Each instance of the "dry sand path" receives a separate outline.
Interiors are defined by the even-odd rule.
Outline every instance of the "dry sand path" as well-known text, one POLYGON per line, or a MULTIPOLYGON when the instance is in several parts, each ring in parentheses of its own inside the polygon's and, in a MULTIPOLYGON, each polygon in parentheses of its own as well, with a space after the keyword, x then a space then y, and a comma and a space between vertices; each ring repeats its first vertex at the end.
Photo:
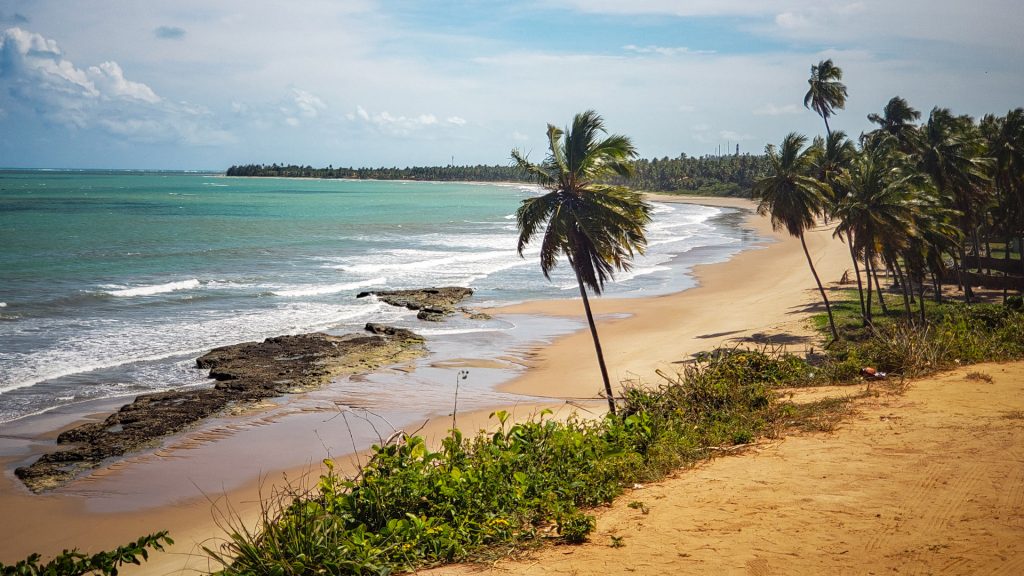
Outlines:
POLYGON ((598 514, 597 530, 589 543, 579 546, 551 546, 523 561, 502 561, 490 567, 456 566, 427 572, 430 576, 519 574, 528 575, 709 574, 766 575, 871 574, 977 574, 1010 576, 1024 574, 1024 363, 978 365, 912 383, 906 394, 858 401, 858 412, 832 432, 792 436, 750 450, 744 455, 721 458, 657 484, 635 490, 598 514), (628 507, 630 501, 644 501, 650 513, 628 507), (972 372, 989 374, 992 382, 965 377, 972 372), (622 539, 623 547, 611 547, 612 536, 622 539))

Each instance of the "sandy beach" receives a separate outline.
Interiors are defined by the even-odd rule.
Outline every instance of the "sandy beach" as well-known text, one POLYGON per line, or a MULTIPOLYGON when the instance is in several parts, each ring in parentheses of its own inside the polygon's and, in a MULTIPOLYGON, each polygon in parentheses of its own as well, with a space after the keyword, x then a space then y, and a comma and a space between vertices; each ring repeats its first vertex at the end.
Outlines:
MULTIPOLYGON (((174 574, 184 568, 211 569, 199 547, 214 545, 223 532, 218 526, 219 515, 228 508, 244 520, 257 517, 259 496, 268 494, 285 479, 300 483, 319 474, 319 462, 328 446, 312 446, 306 467, 274 467, 271 453, 310 435, 311 426, 318 435, 308 443, 329 435, 344 436, 342 422, 310 404, 292 402, 289 413, 241 430, 225 422, 173 450, 128 459, 71 484, 70 490, 42 495, 30 495, 7 469, 0 492, 0 509, 18 522, 5 522, 0 543, 0 561, 13 562, 36 550, 48 556, 74 545, 88 551, 108 548, 157 530, 168 529, 176 543, 168 553, 154 555, 148 563, 130 573, 174 574), (235 483, 211 490, 219 479, 203 477, 203 463, 216 460, 220 466, 267 457, 258 477, 234 478, 235 483), (190 469, 192 486, 171 485, 169 469, 190 469)), ((771 240, 759 248, 742 252, 727 262, 695 268, 699 287, 680 293, 651 298, 592 299, 613 380, 658 384, 657 370, 673 370, 675 363, 718 345, 748 342, 773 342, 797 351, 817 345, 816 337, 807 323, 809 311, 817 309, 818 296, 799 241, 773 232, 767 219, 754 215, 752 201, 740 200, 670 197, 656 199, 735 207, 750 212, 746 226, 771 240)), ((563 415, 579 407, 598 414, 605 402, 597 399, 601 386, 589 332, 579 331, 527 351, 524 375, 502 386, 506 392, 552 398, 550 405, 524 401, 509 408, 516 417, 525 417, 546 406, 563 415)), ((837 282, 849 264, 846 249, 824 228, 808 233, 807 242, 823 280, 837 282)), ((713 482, 727 493, 747 488, 724 487, 736 476, 757 482, 754 473, 738 474, 752 459, 732 458, 710 463, 695 474, 683 473, 674 482, 713 482)), ((531 302, 490 311, 495 314, 530 314, 583 317, 582 306, 577 301, 531 302)), ((647 549, 639 544, 642 534, 630 527, 631 518, 618 518, 610 512, 601 516, 601 534, 629 531, 629 554, 647 549)), ((771 449, 800 453, 804 442, 810 442, 808 455, 821 452, 828 438, 812 437, 785 442, 771 449)), ((458 426, 465 431, 487 427, 489 409, 458 414, 458 426)), ((420 431, 431 440, 442 438, 451 425, 450 415, 437 414, 420 431)), ((678 566, 702 566, 677 555, 660 566, 678 566)), ((660 506, 657 514, 673 511, 665 521, 672 523, 680 507, 660 506)), ((340 458, 351 470, 361 456, 355 455, 340 458)), ((818 521, 791 511, 795 523, 818 521)), ((672 489, 658 488, 660 495, 643 498, 667 498, 672 489)), ((503 573, 519 573, 526 569, 510 565, 503 573)), ((330 455, 344 453, 344 447, 331 446, 330 455)), ((1022 477, 1013 477, 1019 497, 1022 477)), ((914 408, 917 401, 893 400, 914 408)), ((1023 503, 1016 497, 1011 503, 1019 511, 1023 503)), ((789 463, 777 462, 768 465, 794 468, 789 463)), ((737 515, 747 515, 740 505, 735 507, 737 515)), ((764 465, 764 459, 753 458, 753 465, 764 465)), ((809 515, 817 514, 809 504, 804 508, 809 515)), ((771 513, 760 519, 771 524, 771 513)), ((772 566, 785 566, 774 558, 772 566)), ((760 538, 754 530, 745 535, 760 538)))

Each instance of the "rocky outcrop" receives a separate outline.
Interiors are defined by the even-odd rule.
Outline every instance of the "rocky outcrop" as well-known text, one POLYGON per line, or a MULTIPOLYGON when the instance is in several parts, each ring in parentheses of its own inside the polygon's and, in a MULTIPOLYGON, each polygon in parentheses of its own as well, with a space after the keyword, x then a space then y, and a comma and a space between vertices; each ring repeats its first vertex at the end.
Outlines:
POLYGON ((439 287, 433 288, 386 291, 368 291, 359 293, 356 298, 362 298, 373 295, 388 304, 418 311, 417 318, 428 321, 442 321, 447 316, 453 314, 457 305, 473 294, 472 289, 460 287, 439 287))
POLYGON ((184 430, 207 417, 268 398, 313 389, 339 375, 361 373, 423 355, 423 339, 411 331, 379 325, 366 325, 370 335, 352 334, 338 337, 319 333, 273 337, 261 342, 251 342, 216 348, 197 359, 197 368, 209 369, 209 377, 218 381, 213 388, 178 390, 142 395, 102 421, 87 424, 65 431, 58 436, 57 443, 72 448, 43 455, 32 465, 16 469, 15 474, 33 491, 38 492, 60 486, 85 471, 99 466, 103 461, 154 445, 161 438, 184 430))

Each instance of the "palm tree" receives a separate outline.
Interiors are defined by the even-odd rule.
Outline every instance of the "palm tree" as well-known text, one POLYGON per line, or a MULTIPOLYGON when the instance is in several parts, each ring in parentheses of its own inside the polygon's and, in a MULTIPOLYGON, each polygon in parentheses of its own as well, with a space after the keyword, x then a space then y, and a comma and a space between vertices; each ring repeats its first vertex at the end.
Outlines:
POLYGON ((847 87, 841 82, 843 71, 832 63, 832 59, 819 61, 820 64, 811 66, 811 75, 808 81, 809 89, 804 98, 805 107, 812 109, 822 117, 825 123, 827 134, 831 135, 828 118, 833 115, 836 109, 844 109, 847 95, 847 87))
MULTIPOLYGON (((921 170, 930 177, 939 194, 950 207, 959 213, 959 225, 965 238, 976 237, 975 227, 990 197, 986 183, 991 162, 984 155, 984 145, 978 129, 971 118, 966 116, 954 116, 948 109, 934 108, 923 130, 921 145, 918 153, 921 170)), ((966 300, 970 302, 973 296, 969 277, 966 272, 967 262, 965 247, 963 241, 959 248, 959 270, 966 300)))
POLYGON ((540 164, 532 164, 516 148, 511 152, 514 162, 548 191, 545 195, 524 200, 516 214, 519 231, 518 252, 522 257, 524 249, 536 236, 541 235, 540 259, 542 272, 548 279, 560 256, 565 255, 576 276, 600 367, 610 412, 615 413, 615 402, 586 288, 600 296, 606 280, 613 278, 614 272, 628 270, 634 253, 643 253, 646 247, 645 229, 651 218, 651 207, 639 194, 624 187, 604 184, 609 178, 630 176, 636 152, 629 138, 621 135, 600 136, 606 133, 603 118, 591 110, 576 115, 567 133, 552 125, 548 125, 548 157, 540 164))
MULTIPOLYGON (((828 192, 826 216, 833 219, 849 192, 843 184, 840 177, 846 171, 857 156, 857 151, 853 143, 841 129, 828 135, 826 139, 815 137, 812 147, 814 151, 814 166, 816 178, 827 187, 828 192)), ((866 317, 863 286, 858 259, 855 252, 851 232, 846 230, 846 239, 854 268, 862 317, 866 317)))
POLYGON ((1008 112, 1005 117, 986 116, 981 123, 982 132, 988 144, 988 154, 992 157, 994 172, 994 191, 996 195, 996 205, 993 211, 999 230, 1006 238, 1005 258, 1010 259, 1010 248, 1013 238, 1024 238, 1024 108, 1017 108, 1008 112))
MULTIPOLYGON (((849 192, 836 209, 836 215, 840 222, 833 235, 844 234, 853 238, 852 247, 855 254, 863 259, 869 271, 877 258, 881 257, 900 276, 908 318, 910 314, 906 279, 902 278, 902 271, 897 265, 898 255, 905 251, 917 233, 915 228, 918 206, 914 175, 905 171, 893 157, 893 145, 872 147, 862 152, 839 178, 841 186, 849 192)), ((872 323, 869 273, 867 304, 864 317, 865 326, 872 323)))
POLYGON ((915 109, 903 98, 896 96, 889 100, 883 109, 882 115, 871 113, 867 118, 871 122, 876 124, 880 127, 870 133, 867 137, 876 137, 888 136, 893 138, 897 141, 899 150, 909 154, 919 142, 919 133, 915 122, 920 119, 921 113, 915 109))
POLYGON ((770 215, 774 230, 785 229, 789 234, 800 239, 808 263, 826 308, 833 340, 839 339, 828 297, 819 278, 808 250, 804 235, 804 231, 815 226, 817 217, 824 213, 827 187, 814 177, 814 152, 812 147, 804 148, 807 138, 794 132, 785 137, 779 150, 769 144, 765 150, 768 163, 768 174, 753 185, 754 198, 760 200, 757 210, 760 215, 770 215))

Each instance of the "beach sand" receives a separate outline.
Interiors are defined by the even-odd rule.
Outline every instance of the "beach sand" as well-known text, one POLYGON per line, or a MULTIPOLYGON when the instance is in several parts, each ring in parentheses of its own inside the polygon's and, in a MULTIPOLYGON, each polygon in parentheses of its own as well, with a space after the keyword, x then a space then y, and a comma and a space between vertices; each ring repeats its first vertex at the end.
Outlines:
MULTIPOLYGON (((186 566, 197 569, 216 568, 208 565, 199 547, 214 545, 224 532, 217 525, 214 501, 222 512, 228 502, 233 513, 250 522, 259 514, 258 500, 286 478, 312 483, 319 473, 320 449, 311 449, 311 463, 302 469, 264 468, 259 478, 241 478, 221 491, 202 488, 210 497, 199 497, 196 486, 168 496, 182 487, 161 484, 164 466, 190 466, 201 479, 204 459, 216 458, 221 466, 264 456, 284 438, 311 423, 323 423, 324 415, 310 409, 311 415, 298 415, 258 427, 259 434, 232 430, 228 425, 190 452, 189 447, 113 465, 96 474, 104 491, 131 495, 129 507, 103 505, 105 493, 90 493, 90 478, 73 483, 71 493, 29 495, 8 472, 0 485, 0 508, 7 519, 0 535, 0 561, 13 562, 36 550, 48 556, 74 545, 90 552, 124 543, 143 534, 167 528, 176 542, 169 553, 154 554, 148 563, 123 573, 174 574, 186 566), (256 438, 249 446, 239 447, 239 438, 256 438)), ((746 225, 772 241, 757 249, 745 251, 725 263, 696 267, 698 287, 681 293, 652 298, 592 299, 613 381, 630 380, 658 384, 657 369, 670 370, 696 353, 723 344, 771 341, 797 351, 819 345, 807 321, 809 312, 819 310, 819 297, 798 240, 774 233, 766 219, 753 215, 753 202, 736 199, 702 199, 671 196, 656 199, 731 206, 751 212, 746 225)), ((630 508, 602 514, 598 537, 590 547, 554 550, 543 554, 572 556, 585 549, 603 550, 607 534, 625 534, 628 548, 611 551, 644 554, 652 545, 672 552, 655 573, 683 571, 692 564, 700 574, 701 564, 687 563, 692 548, 721 546, 721 542, 700 543, 699 509, 675 522, 686 507, 701 503, 688 494, 693 486, 713 486, 723 498, 751 489, 741 482, 761 482, 758 474, 743 472, 746 465, 765 465, 799 473, 808 459, 842 436, 807 436, 763 450, 796 450, 792 464, 783 459, 767 460, 761 456, 721 459, 671 481, 693 482, 680 490, 683 504, 668 506, 652 505, 651 516, 641 520, 647 526, 657 513, 670 525, 692 532, 685 551, 662 544, 643 544, 630 508), (811 453, 799 456, 805 441, 811 453)), ((589 332, 583 330, 530 350, 524 375, 504 385, 505 391, 552 398, 550 405, 527 402, 509 408, 515 417, 525 417, 547 406, 563 415, 580 407, 585 413, 600 414, 605 404, 599 397, 602 388, 589 332)), ((799 501, 795 509, 782 492, 777 507, 749 513, 736 503, 727 508, 743 519, 754 515, 769 526, 764 535, 747 528, 745 538, 757 540, 775 537, 770 527, 780 510, 810 530, 827 518, 841 523, 845 509, 799 501)), ((823 280, 834 283, 850 265, 845 245, 831 239, 831 230, 824 228, 807 233, 807 243, 823 280)), ((498 314, 535 314, 583 318, 582 305, 578 301, 528 302, 491 311, 498 314)), ((458 426, 465 431, 489 427, 489 409, 458 415, 458 426)), ((437 415, 420 432, 437 442, 451 426, 450 416, 437 415)), ((611 556, 602 567, 580 568, 580 574, 626 566, 611 556)), ((674 489, 659 487, 642 496, 642 500, 668 498, 674 489)), ((1021 508, 1020 463, 1010 504, 1021 508)), ((757 484, 764 496, 781 491, 780 484, 757 484)), ((725 513, 709 498, 707 516, 722 517, 725 513)), ((828 488, 816 492, 810 476, 799 481, 822 499, 828 488)), ((550 561, 559 571, 542 573, 573 573, 568 564, 550 561)), ((887 517, 912 515, 914 511, 900 507, 887 517)), ((747 552, 756 565, 757 542, 748 545, 747 552)), ((831 557, 819 553, 816 562, 827 567, 831 557)), ((359 455, 342 458, 351 470, 359 455)), ((527 568, 511 565, 504 573, 519 573, 527 568)), ((769 557, 772 567, 785 566, 777 557, 769 557)), ((916 480, 935 484, 934 474, 916 480)), ((737 519, 728 530, 740 530, 737 519)), ((843 538, 832 526, 832 536, 843 538)))

